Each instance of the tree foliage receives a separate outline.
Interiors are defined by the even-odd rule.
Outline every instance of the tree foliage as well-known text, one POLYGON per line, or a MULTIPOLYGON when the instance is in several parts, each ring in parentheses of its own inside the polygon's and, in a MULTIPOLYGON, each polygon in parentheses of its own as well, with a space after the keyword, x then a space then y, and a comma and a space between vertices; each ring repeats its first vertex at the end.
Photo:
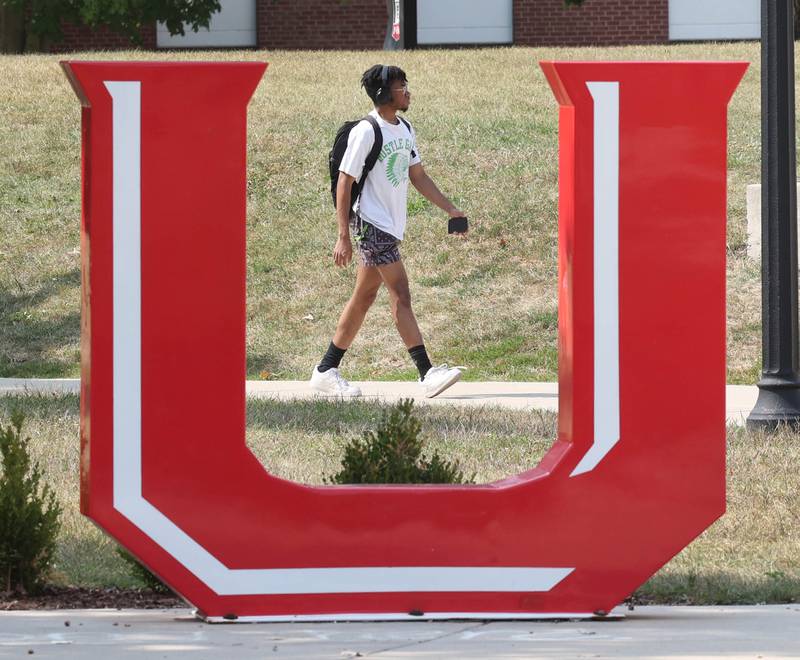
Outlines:
POLYGON ((2 469, 0 476, 0 589, 7 591, 31 591, 40 586, 49 572, 54 551, 61 510, 54 493, 46 484, 41 485, 41 471, 37 463, 32 463, 28 451, 29 438, 23 438, 21 431, 24 419, 21 413, 15 412, 11 418, 11 423, 6 428, 0 423, 0 454, 2 469))
POLYGON ((25 50, 27 35, 34 35, 40 39, 55 41, 62 37, 62 26, 64 22, 86 25, 91 28, 106 26, 114 31, 128 36, 134 44, 141 44, 141 28, 162 21, 171 34, 185 34, 185 24, 195 31, 202 27, 208 27, 212 14, 220 10, 220 0, 0 0, 0 9, 13 13, 18 17, 23 34, 19 50, 25 50))

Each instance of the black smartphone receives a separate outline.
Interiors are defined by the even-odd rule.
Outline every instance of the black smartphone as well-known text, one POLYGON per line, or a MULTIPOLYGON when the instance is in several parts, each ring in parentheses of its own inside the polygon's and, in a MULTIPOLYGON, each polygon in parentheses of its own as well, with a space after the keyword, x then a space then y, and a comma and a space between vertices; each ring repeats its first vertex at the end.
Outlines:
POLYGON ((468 228, 468 222, 467 218, 462 216, 463 217, 450 217, 448 224, 448 234, 458 233, 462 233, 467 232, 468 228))

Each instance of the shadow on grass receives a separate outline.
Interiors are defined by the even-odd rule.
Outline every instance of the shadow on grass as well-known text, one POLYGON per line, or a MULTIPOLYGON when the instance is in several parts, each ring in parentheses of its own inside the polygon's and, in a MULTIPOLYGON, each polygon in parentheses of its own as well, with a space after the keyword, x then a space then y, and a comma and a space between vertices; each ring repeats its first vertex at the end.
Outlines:
MULTIPOLYGON (((288 401, 279 401, 272 399, 249 399, 247 405, 247 426, 268 429, 288 429, 321 430, 336 434, 359 434, 364 430, 375 427, 379 422, 383 413, 390 408, 391 404, 372 401, 341 401, 334 399, 319 399, 288 401)), ((421 420, 425 432, 431 435, 444 434, 457 430, 465 433, 525 436, 556 439, 557 414, 540 410, 517 411, 512 415, 498 407, 463 407, 415 405, 414 414, 421 420)))
POLYGON ((88 518, 80 518, 79 527, 85 527, 85 535, 60 535, 57 548, 54 576, 55 580, 85 587, 108 587, 131 588, 143 586, 139 580, 135 577, 130 568, 116 552, 118 546, 116 542, 94 526, 88 518))
POLYGON ((75 394, 51 393, 32 392, 23 394, 7 394, 0 396, 0 417, 10 416, 11 412, 18 409, 24 413, 27 419, 46 419, 79 414, 79 396, 75 394))
POLYGON ((80 269, 76 268, 41 282, 34 288, 27 290, 18 281, 14 288, 0 287, 0 326, 2 330, 0 342, 0 377, 61 377, 77 375, 79 364, 80 308, 54 318, 43 316, 37 309, 64 288, 80 287, 80 269), (52 359, 51 353, 61 351, 71 346, 75 347, 75 352, 64 359, 52 359))
POLYGON ((268 353, 253 353, 248 350, 246 358, 246 378, 249 380, 265 380, 274 374, 280 373, 285 367, 278 357, 268 353))

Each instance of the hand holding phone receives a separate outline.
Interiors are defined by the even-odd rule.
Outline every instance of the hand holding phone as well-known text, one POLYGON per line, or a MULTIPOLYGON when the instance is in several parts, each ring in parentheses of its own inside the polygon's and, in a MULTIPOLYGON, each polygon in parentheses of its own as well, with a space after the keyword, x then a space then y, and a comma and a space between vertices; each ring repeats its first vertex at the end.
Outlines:
POLYGON ((467 217, 463 216, 457 217, 451 217, 448 222, 448 234, 452 234, 457 233, 462 234, 468 232, 468 221, 467 217))

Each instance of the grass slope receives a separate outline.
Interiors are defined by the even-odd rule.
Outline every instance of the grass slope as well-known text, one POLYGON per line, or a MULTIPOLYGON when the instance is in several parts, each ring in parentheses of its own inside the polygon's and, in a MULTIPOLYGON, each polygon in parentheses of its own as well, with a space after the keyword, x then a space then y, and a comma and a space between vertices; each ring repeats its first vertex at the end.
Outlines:
MULTIPOLYGON (((330 260, 337 230, 328 191, 326 158, 335 130, 344 120, 365 114, 370 104, 358 84, 362 70, 388 57, 408 71, 413 98, 408 118, 415 123, 424 164, 439 185, 471 218, 473 230, 468 241, 447 238, 444 215, 414 192, 409 199, 409 228, 403 250, 418 316, 433 360, 468 365, 467 379, 554 380, 557 374, 557 105, 536 62, 543 59, 626 60, 745 60, 752 65, 731 104, 729 143, 729 381, 753 382, 759 371, 759 271, 745 256, 745 185, 759 180, 759 51, 757 42, 588 49, 507 48, 384 52, 245 52, 93 53, 70 56, 76 59, 269 60, 270 66, 250 105, 248 156, 248 377, 304 378, 327 345, 354 278, 353 267, 339 271, 330 260)), ((4 103, 0 107, 0 312, 0 376, 77 376, 79 356, 80 106, 53 56, 3 56, 4 103)), ((345 362, 347 375, 359 379, 413 378, 413 368, 391 322, 387 299, 383 292, 345 362)))

